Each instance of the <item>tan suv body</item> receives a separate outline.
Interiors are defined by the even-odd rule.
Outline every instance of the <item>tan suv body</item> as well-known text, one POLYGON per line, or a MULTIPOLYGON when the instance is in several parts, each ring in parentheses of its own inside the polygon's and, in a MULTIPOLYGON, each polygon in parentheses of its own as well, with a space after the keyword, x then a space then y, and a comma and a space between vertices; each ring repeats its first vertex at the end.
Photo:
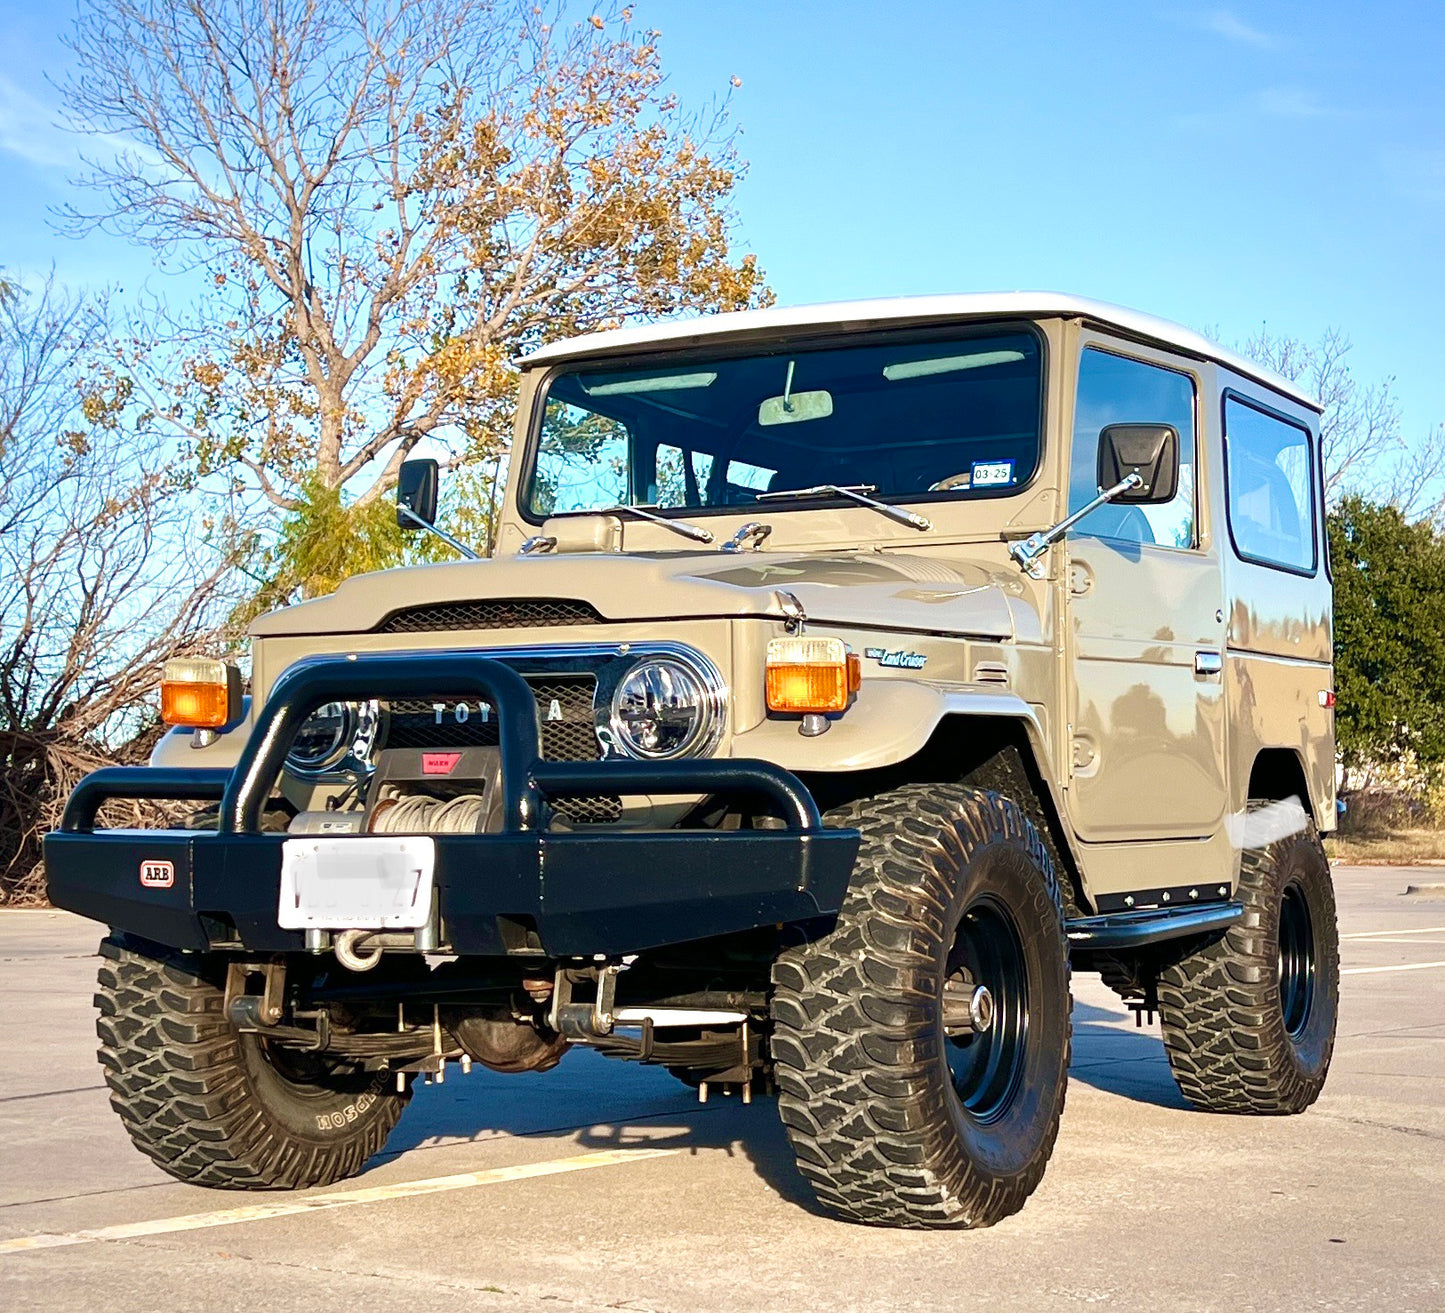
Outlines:
MULTIPOLYGON (((726 724, 717 754, 770 760, 799 773, 859 771, 904 763, 940 736, 969 734, 977 717, 1016 722, 1061 819, 1085 897, 1233 883, 1250 786, 1305 801, 1321 831, 1335 825, 1331 599, 1319 489, 1318 409, 1293 386, 1166 322, 1069 297, 931 297, 717 317, 662 334, 630 329, 549 347, 524 362, 513 463, 493 561, 452 563, 354 578, 334 595, 268 615, 255 624, 254 688, 260 697, 291 662, 321 651, 680 641, 705 653, 727 684, 726 724), (938 326, 1028 325, 1039 334, 1045 364, 1040 465, 1026 486, 1005 497, 949 503, 947 494, 906 502, 933 522, 926 533, 848 504, 686 511, 715 541, 694 545, 660 525, 619 515, 535 516, 523 505, 541 398, 552 376, 584 366, 643 369, 715 350, 776 349, 800 338, 894 334, 938 326), (1009 557, 1008 545, 1065 518, 1073 468, 1092 472, 1104 422, 1190 424, 1194 472, 1167 524, 1187 526, 1187 542, 1159 542, 1090 517, 1045 555, 1045 578, 1033 580, 1009 557), (769 717, 762 692, 766 641, 784 631, 778 589, 802 603, 810 632, 838 635, 860 654, 877 648, 926 658, 914 669, 866 660, 858 701, 821 736, 800 736, 796 719, 769 717), (1303 506, 1283 478, 1254 496, 1278 498, 1254 516, 1297 516, 1310 565, 1283 566, 1241 553, 1231 535, 1225 450, 1226 413, 1295 427, 1304 455, 1303 506), (486 599, 579 599, 597 610, 582 626, 540 615, 527 629, 397 627, 405 610, 486 599), (760 549, 725 555, 716 548, 759 517, 772 529, 760 549), (517 555, 534 534, 558 540, 545 555, 517 555), (1090 373, 1095 360, 1128 367, 1090 373)), ((184 733, 173 737, 156 760, 200 764, 184 733)), ((238 751, 223 740, 204 757, 238 751)))
MULTIPOLYGON (((776 1091, 802 1169, 832 1212, 859 1220, 921 1226, 984 1225, 1022 1206, 1052 1151, 1069 1063, 1068 965, 1096 971, 1140 1012, 1160 1012, 1174 1076, 1196 1106, 1244 1112, 1300 1112, 1320 1092, 1334 1039, 1338 961, 1332 892, 1319 838, 1335 818, 1331 604, 1317 405, 1286 381, 1174 324, 1073 296, 1021 294, 919 298, 752 312, 597 334, 548 346, 523 360, 510 470, 498 510, 495 556, 370 574, 254 623, 250 699, 219 732, 178 726, 160 743, 148 772, 104 772, 84 783, 47 851, 54 900, 112 924, 101 1011, 121 1009, 160 958, 216 993, 215 1012, 272 1055, 296 1046, 338 1062, 323 1149, 297 1157, 289 1068, 264 1096, 271 1141, 240 1144, 223 1178, 296 1186, 344 1176, 380 1143, 398 1112, 374 1081, 440 1071, 456 1056, 506 1070, 547 1069, 571 1042, 666 1066, 692 1085, 776 1091), (101 799, 149 794, 219 801, 203 828, 122 839, 91 831, 101 799), (376 883, 412 879, 422 900, 401 919, 378 920, 376 883), (378 982, 338 1002, 337 971, 378 982)), ((212 1183, 217 1171, 150 1137, 119 1029, 104 1057, 136 1143, 175 1174, 212 1183)), ((429 527, 436 514, 436 465, 405 466, 400 522, 429 527)), ((201 1139, 232 1143, 220 1105, 201 1139)))

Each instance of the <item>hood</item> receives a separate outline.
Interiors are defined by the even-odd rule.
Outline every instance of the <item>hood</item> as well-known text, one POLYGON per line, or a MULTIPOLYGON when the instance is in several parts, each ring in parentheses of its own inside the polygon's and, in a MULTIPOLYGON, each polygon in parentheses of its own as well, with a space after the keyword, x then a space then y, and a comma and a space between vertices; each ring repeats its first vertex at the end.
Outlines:
POLYGON ((368 632, 396 611, 429 604, 494 599, 553 598, 587 601, 609 622, 760 616, 783 618, 777 592, 783 589, 797 597, 811 622, 1006 640, 1015 635, 1010 596, 1021 592, 1016 581, 983 563, 946 561, 907 552, 825 555, 758 552, 735 554, 710 553, 576 554, 455 562, 390 570, 349 579, 334 594, 270 613, 255 621, 250 631, 257 636, 368 632))

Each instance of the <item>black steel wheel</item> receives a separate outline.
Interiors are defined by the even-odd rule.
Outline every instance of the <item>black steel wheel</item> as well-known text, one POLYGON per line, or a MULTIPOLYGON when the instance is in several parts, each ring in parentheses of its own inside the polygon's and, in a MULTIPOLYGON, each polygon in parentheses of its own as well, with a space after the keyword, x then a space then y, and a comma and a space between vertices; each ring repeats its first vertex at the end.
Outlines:
POLYGON ((1066 1089, 1070 1042, 1070 1002, 1059 888, 1048 854, 1020 807, 999 795, 955 785, 913 785, 831 812, 829 823, 860 828, 863 840, 847 899, 831 934, 783 953, 774 967, 772 1047, 780 1110, 801 1171, 828 1212, 849 1220, 905 1227, 987 1226, 1018 1210, 1042 1178, 1057 1134, 1066 1089))
POLYGON ((945 1053, 956 1096, 968 1114, 985 1124, 1005 1111, 1018 1090, 1027 1049, 1029 1021, 1029 996, 1026 960, 1019 930, 1006 906, 991 896, 984 896, 963 911, 944 979, 943 1020, 947 1041, 945 1053))
POLYGON ((1307 897, 1299 881, 1291 881, 1285 888, 1282 899, 1278 936, 1278 969, 1282 1016, 1285 1029, 1292 1040, 1298 1041, 1305 1031, 1313 1004, 1318 967, 1313 929, 1307 897))

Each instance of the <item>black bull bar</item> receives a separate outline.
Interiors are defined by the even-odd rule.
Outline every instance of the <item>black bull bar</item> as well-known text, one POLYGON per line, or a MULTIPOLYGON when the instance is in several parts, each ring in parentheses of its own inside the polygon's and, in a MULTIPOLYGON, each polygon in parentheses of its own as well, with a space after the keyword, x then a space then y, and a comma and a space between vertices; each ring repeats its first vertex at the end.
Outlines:
POLYGON ((435 835, 435 883, 446 944, 458 954, 621 955, 669 944, 836 914, 846 890, 860 838, 855 830, 825 830, 815 801, 796 776, 770 763, 751 760, 545 762, 540 758, 534 695, 522 677, 500 660, 461 653, 406 653, 307 658, 278 678, 234 769, 111 767, 85 776, 69 799, 60 828, 44 839, 50 899, 55 905, 165 945, 198 951, 222 943, 270 953, 304 950, 304 933, 277 925, 284 834, 261 832, 261 816, 298 729, 316 709, 331 702, 432 696, 439 688, 491 702, 499 727, 502 828, 496 833, 435 835), (555 832, 547 828, 551 797, 596 794, 719 795, 758 800, 783 822, 784 829, 642 831, 600 826, 595 831, 555 832), (104 801, 122 799, 219 801, 219 830, 94 830, 95 817, 104 801))

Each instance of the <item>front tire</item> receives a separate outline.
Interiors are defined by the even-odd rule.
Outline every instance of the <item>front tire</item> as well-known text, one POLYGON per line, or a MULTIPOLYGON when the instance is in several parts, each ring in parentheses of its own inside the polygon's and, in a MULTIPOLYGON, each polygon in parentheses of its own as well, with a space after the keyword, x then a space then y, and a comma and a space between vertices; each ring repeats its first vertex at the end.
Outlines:
POLYGON ((202 977, 182 955, 153 956, 129 937, 115 935, 101 942, 97 992, 99 1055, 111 1093, 110 1100, 137 1148, 174 1177, 194 1184, 231 1189, 291 1189, 328 1184, 356 1173, 383 1145, 402 1113, 410 1091, 396 1091, 392 1075, 331 1066, 323 1056, 270 1047, 255 1035, 239 1033, 223 1015, 223 989, 202 977))
POLYGON ((1204 1111, 1269 1115, 1301 1113, 1318 1098, 1330 1066, 1338 1016, 1339 952, 1335 901, 1327 858, 1311 820, 1297 801, 1286 803, 1252 802, 1246 819, 1250 830, 1290 831, 1242 852, 1239 894, 1246 914, 1219 939, 1161 970, 1157 990, 1164 1042, 1176 1084, 1191 1104, 1204 1111))
POLYGON ((918 1228, 986 1227, 1018 1210, 1040 1182, 1055 1142, 1066 1091, 1070 1044, 1070 1000, 1059 886, 1045 847, 1017 804, 995 794, 953 785, 914 785, 837 809, 828 823, 859 828, 862 842, 850 888, 835 928, 827 937, 783 952, 774 968, 773 1051, 780 1110, 800 1168, 826 1210, 848 1221, 918 1228), (988 991, 993 1019, 980 1029, 968 1022, 981 985, 988 991))

